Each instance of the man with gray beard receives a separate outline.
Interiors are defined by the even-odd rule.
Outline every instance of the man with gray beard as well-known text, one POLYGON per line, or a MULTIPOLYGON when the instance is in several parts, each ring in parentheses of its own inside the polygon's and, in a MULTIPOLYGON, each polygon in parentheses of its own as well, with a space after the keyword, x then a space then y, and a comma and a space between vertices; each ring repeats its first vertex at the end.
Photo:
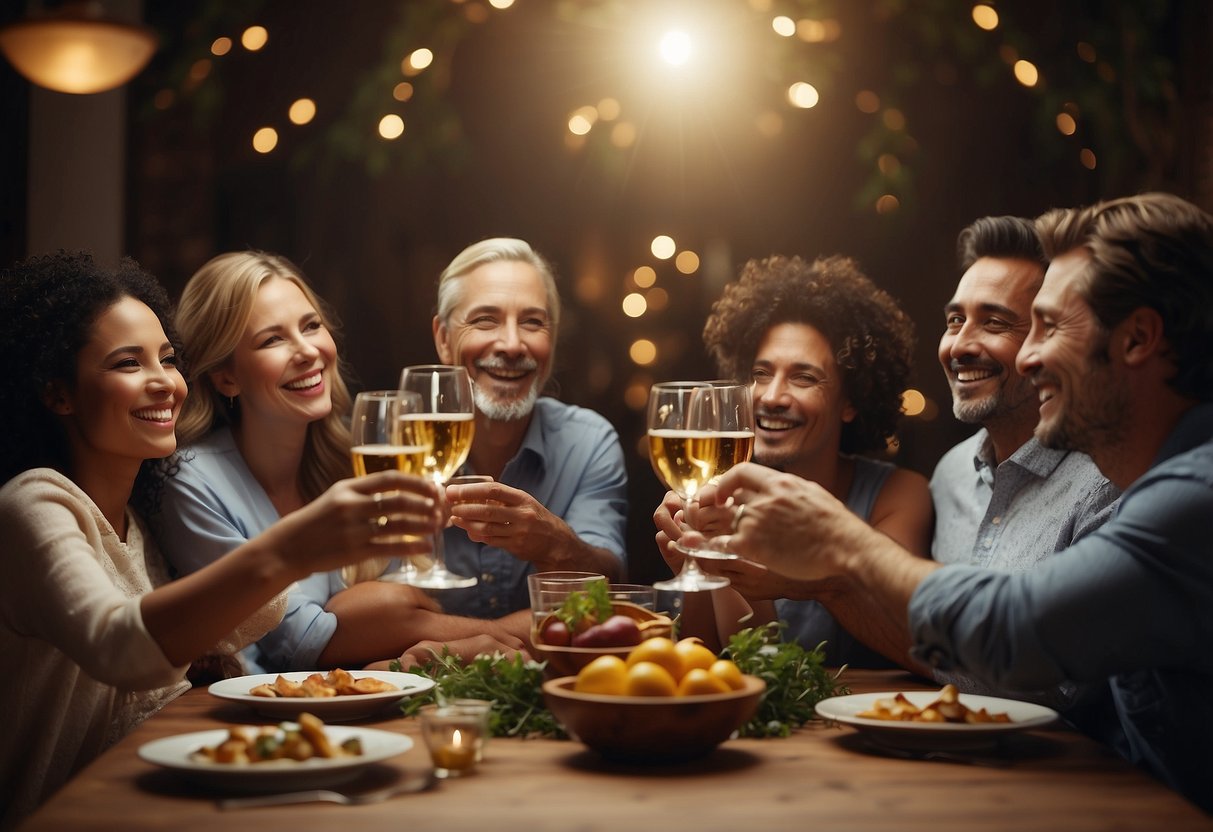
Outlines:
POLYGON ((449 486, 452 525, 444 535, 447 564, 454 572, 479 577, 475 588, 443 591, 440 599, 445 612, 492 619, 530 607, 525 577, 531 572, 565 570, 596 572, 616 581, 625 573, 626 473, 621 445, 614 427, 596 412, 540 396, 551 374, 561 306, 550 265, 524 241, 499 237, 478 242, 460 253, 441 274, 432 333, 441 362, 464 366, 472 379, 476 404, 475 435, 468 462, 460 473, 490 475, 495 482, 449 486))
POLYGON ((951 449, 940 461, 929 484, 937 516, 931 555, 937 562, 968 564, 1023 572, 1103 524, 1110 517, 1119 494, 1083 452, 1045 449, 1032 435, 1038 421, 1039 401, 1031 383, 1015 371, 1015 358, 1029 330, 1031 305, 1043 281, 1046 263, 1032 222, 1019 217, 983 217, 964 229, 958 237, 958 253, 963 274, 945 310, 945 330, 939 344, 939 357, 952 392, 954 416, 963 423, 982 425, 974 435, 951 449))

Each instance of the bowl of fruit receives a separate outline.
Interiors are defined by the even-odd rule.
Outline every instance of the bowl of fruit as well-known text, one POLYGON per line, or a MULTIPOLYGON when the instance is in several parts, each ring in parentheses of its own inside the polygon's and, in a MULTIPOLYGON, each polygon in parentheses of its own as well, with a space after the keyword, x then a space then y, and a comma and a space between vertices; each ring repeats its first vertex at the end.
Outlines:
POLYGON ((545 703, 570 735, 610 760, 640 764, 680 762, 706 756, 754 716, 767 685, 758 677, 743 675, 731 661, 719 658, 695 639, 685 639, 676 643, 665 637, 644 639, 623 657, 608 654, 596 658, 575 675, 545 681, 543 688, 545 703))
POLYGON ((647 638, 673 635, 673 621, 667 616, 630 601, 620 599, 621 593, 612 593, 604 582, 582 591, 570 592, 558 610, 536 616, 531 638, 535 656, 547 663, 545 674, 550 678, 574 675, 595 659, 606 654, 625 658, 632 648, 647 638))

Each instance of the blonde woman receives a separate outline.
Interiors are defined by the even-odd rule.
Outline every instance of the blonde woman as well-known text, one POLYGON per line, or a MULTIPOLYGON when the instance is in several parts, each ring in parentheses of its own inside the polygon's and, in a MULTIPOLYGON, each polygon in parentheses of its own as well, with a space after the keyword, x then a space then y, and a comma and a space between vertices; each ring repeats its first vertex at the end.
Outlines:
POLYGON ((8 717, 0 743, 0 829, 7 829, 107 747, 189 687, 185 676, 188 663, 226 641, 233 650, 273 626, 282 612, 265 606, 285 587, 315 570, 386 553, 370 523, 389 510, 395 533, 435 527, 442 519, 398 471, 339 483, 302 510, 188 577, 169 583, 166 566, 134 505, 154 502, 164 483, 157 462, 176 451, 175 428, 187 397, 166 295, 154 279, 129 260, 112 270, 98 266, 88 255, 60 253, 27 261, 0 273, 0 348, 11 363, 0 397, 7 428, 0 437, 0 541, 0 661, 10 681, 0 687, 0 711, 8 717))
MULTIPOLYGON (((205 264, 188 282, 178 308, 177 323, 190 365, 191 394, 180 420, 179 437, 185 450, 176 475, 169 481, 155 525, 160 544, 170 562, 183 573, 198 569, 314 500, 329 484, 351 474, 347 418, 351 398, 341 373, 333 316, 307 283, 298 267, 283 257, 256 251, 223 253, 205 264)), ((313 574, 291 590, 283 623, 243 653, 248 672, 361 665, 397 655, 424 638, 469 636, 484 629, 449 633, 433 625, 440 615, 436 604, 413 587, 371 580, 346 590, 336 571, 313 574)), ((433 493, 417 480, 416 490, 433 493)))

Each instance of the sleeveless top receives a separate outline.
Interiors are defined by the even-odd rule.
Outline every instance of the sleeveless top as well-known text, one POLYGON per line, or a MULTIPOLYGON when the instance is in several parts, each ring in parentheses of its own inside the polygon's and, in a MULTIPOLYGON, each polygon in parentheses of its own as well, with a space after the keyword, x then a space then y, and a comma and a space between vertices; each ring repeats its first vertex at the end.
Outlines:
MULTIPOLYGON (((788 625, 783 630, 783 640, 798 642, 807 649, 813 649, 824 640, 825 664, 832 667, 844 664, 861 668, 894 668, 896 664, 856 639, 841 626, 820 602, 809 600, 775 599, 774 603, 777 617, 788 625)), ((852 483, 844 502, 848 509, 865 521, 869 521, 872 510, 881 489, 896 466, 888 462, 861 457, 854 457, 855 470, 852 483)))

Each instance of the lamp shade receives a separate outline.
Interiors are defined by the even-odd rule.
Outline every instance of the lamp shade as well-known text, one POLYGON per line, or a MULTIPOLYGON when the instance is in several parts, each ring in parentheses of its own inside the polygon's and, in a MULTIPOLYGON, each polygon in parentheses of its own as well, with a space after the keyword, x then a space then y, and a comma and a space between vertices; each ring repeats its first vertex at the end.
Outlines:
POLYGON ((55 91, 78 94, 96 93, 115 88, 129 81, 147 64, 156 48, 157 38, 150 28, 85 16, 56 15, 24 20, 0 28, 0 49, 20 73, 34 83, 55 91))

